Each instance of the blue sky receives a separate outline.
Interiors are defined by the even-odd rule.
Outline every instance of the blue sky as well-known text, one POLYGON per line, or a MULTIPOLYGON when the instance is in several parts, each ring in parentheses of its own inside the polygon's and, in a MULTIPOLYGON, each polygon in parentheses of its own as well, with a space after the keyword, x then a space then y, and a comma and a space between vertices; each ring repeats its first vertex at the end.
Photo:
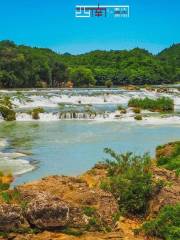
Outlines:
POLYGON ((18 44, 21 44, 40 47, 51 48, 59 52, 81 53, 97 49, 130 49, 138 46, 139 47, 145 48, 154 53, 158 52, 174 43, 180 42, 180 0, 100 0, 100 4, 129 4, 131 13, 129 19, 98 18, 94 19, 77 19, 74 15, 74 8, 76 4, 96 4, 99 0, 0 0, 0 40, 9 39, 14 41, 18 44))

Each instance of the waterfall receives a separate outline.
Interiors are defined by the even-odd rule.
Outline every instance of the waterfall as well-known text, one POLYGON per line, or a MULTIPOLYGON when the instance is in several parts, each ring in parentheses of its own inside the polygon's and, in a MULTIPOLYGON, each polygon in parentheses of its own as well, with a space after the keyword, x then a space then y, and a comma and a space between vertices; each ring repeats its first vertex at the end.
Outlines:
POLYGON ((89 120, 88 119, 92 120, 95 119, 100 118, 104 119, 109 117, 109 113, 103 113, 87 112, 62 112, 59 114, 59 118, 63 120, 64 119, 85 119, 89 120))

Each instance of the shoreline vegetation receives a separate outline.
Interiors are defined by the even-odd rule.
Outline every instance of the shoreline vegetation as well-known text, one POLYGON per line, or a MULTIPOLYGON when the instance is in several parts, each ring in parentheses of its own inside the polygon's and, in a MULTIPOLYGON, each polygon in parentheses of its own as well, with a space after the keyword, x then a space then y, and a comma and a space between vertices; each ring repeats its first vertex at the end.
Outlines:
POLYGON ((96 239, 100 240, 105 239, 114 239, 141 240, 145 239, 154 240, 178 240, 180 237, 180 192, 179 185, 180 142, 178 141, 156 147, 156 159, 151 159, 148 154, 138 155, 128 152, 129 153, 120 154, 107 147, 104 151, 109 157, 104 161, 96 165, 90 170, 78 177, 52 176, 44 178, 35 182, 23 184, 13 189, 8 189, 13 179, 11 175, 6 176, 1 173, 0 176, 0 239, 5 239, 26 240, 55 239, 59 240, 64 239, 82 239, 87 240, 96 239))
POLYGON ((78 55, 72 55, 68 53, 59 54, 49 49, 38 48, 34 47, 34 48, 22 45, 17 45, 13 42, 8 40, 0 41, 0 88, 28 88, 65 87, 69 88, 76 87, 84 87, 105 86, 109 88, 113 86, 136 85, 148 85, 171 84, 178 83, 180 78, 180 60, 179 62, 180 47, 179 43, 173 45, 156 55, 150 53, 144 49, 136 48, 131 50, 103 51, 98 50, 78 55))

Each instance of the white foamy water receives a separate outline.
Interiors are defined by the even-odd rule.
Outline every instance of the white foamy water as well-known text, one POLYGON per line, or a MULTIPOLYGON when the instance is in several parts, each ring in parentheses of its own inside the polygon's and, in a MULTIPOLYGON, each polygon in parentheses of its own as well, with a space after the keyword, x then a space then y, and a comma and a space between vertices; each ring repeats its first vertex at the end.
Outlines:
POLYGON ((131 110, 132 109, 128 109, 126 114, 122 114, 118 111, 112 112, 107 112, 94 114, 88 113, 77 113, 73 112, 59 113, 40 113, 39 116, 40 118, 37 120, 32 119, 31 115, 24 113, 18 113, 16 117, 17 117, 17 121, 21 121, 28 122, 30 121, 45 122, 68 120, 75 121, 75 120, 102 121, 108 121, 129 122, 133 122, 139 124, 150 124, 154 125, 165 124, 173 124, 180 125, 180 115, 175 116, 167 115, 161 115, 157 113, 154 114, 156 116, 150 116, 153 114, 147 111, 142 111, 142 113, 143 119, 139 121, 134 119, 135 115, 131 110))
POLYGON ((2 148, 6 146, 7 146, 8 143, 7 142, 5 139, 0 139, 0 148, 2 148))
POLYGON ((144 124, 159 125, 163 124, 168 125, 180 125, 180 116, 171 116, 167 117, 152 117, 144 118, 142 122, 144 124))
POLYGON ((19 175, 33 170, 35 168, 34 166, 30 164, 30 162, 22 158, 27 156, 26 154, 19 152, 6 152, 2 151, 7 149, 5 148, 8 147, 8 143, 7 140, 3 139, 0 139, 0 149, 1 147, 0 156, 0 171, 4 172, 5 173, 12 173, 15 177, 15 175, 19 175))
POLYGON ((82 93, 77 93, 74 91, 65 93, 63 92, 59 92, 55 93, 50 91, 47 93, 41 92, 34 94, 33 93, 29 95, 29 93, 27 99, 20 100, 20 99, 15 96, 12 99, 14 104, 19 108, 29 108, 42 107, 57 108, 59 104, 63 104, 63 103, 84 105, 87 104, 107 104, 105 105, 112 104, 118 104, 127 105, 129 100, 132 98, 143 98, 148 97, 154 99, 164 96, 169 97, 173 99, 175 104, 175 109, 180 109, 180 94, 178 90, 170 94, 164 93, 151 92, 146 90, 136 91, 127 91, 123 90, 111 91, 109 89, 109 93, 102 91, 101 92, 97 91, 96 95, 93 94, 93 90, 89 90, 82 93))
POLYGON ((5 173, 12 173, 14 176, 26 173, 27 172, 32 171, 35 167, 28 162, 27 160, 19 159, 13 160, 15 159, 4 158, 0 158, 0 170, 5 173))
MULTIPOLYGON (((134 115, 131 110, 127 109, 127 114, 121 114, 115 111, 116 105, 120 105, 127 106, 128 102, 131 98, 143 98, 148 97, 152 99, 155 99, 163 96, 172 98, 174 100, 175 108, 175 112, 180 111, 180 94, 178 90, 173 88, 169 90, 169 93, 159 93, 156 91, 150 91, 143 89, 136 91, 131 91, 119 89, 88 89, 58 90, 54 89, 40 90, 22 91, 22 93, 18 94, 14 91, 8 92, 11 93, 11 99, 16 107, 15 108, 17 112, 16 115, 16 120, 25 122, 32 121, 42 121, 47 122, 63 120, 86 120, 109 121, 118 121, 133 122, 131 121, 139 122, 134 120, 134 115), (39 113, 39 120, 33 120, 30 114, 26 113, 27 109, 32 109, 37 107, 41 107, 45 108, 45 113, 39 113), (97 108, 96 115, 84 112, 78 112, 79 110, 87 105, 97 108), (77 108, 72 113, 71 109, 73 107, 77 108), (71 105, 68 113, 68 104, 71 105), (102 113, 97 112, 100 110, 102 113)), ((153 117, 148 116, 141 122, 148 122, 151 124, 163 124, 170 123, 179 124, 179 116, 174 117, 173 115, 163 119, 159 113, 159 116, 153 117)), ((0 116, 0 122, 2 119, 0 116)), ((143 110, 143 114, 145 113, 143 110)))
POLYGON ((52 121, 56 121, 59 120, 59 113, 40 113, 39 115, 39 119, 37 120, 32 119, 32 116, 30 114, 24 113, 17 113, 16 116, 16 121, 50 121, 48 122, 52 121))

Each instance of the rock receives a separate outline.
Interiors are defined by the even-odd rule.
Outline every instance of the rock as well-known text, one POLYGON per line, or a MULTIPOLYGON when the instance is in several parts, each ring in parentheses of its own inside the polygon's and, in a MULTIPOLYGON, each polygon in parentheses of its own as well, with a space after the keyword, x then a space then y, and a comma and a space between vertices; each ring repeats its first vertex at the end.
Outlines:
POLYGON ((166 186, 162 188, 158 194, 156 194, 150 202, 149 215, 152 216, 156 215, 162 207, 169 204, 174 205, 180 202, 180 177, 179 179, 173 171, 172 171, 161 168, 154 167, 153 170, 153 174, 155 179, 162 180, 164 181, 165 185, 166 186))
POLYGON ((175 155, 176 148, 180 145, 180 141, 176 141, 178 142, 174 142, 170 143, 160 146, 159 145, 156 149, 156 156, 157 160, 163 157, 172 157, 173 155, 174 153, 175 155))
POLYGON ((175 172, 173 171, 168 170, 164 168, 157 167, 153 167, 152 172, 153 170, 153 177, 156 179, 174 183, 179 182, 180 184, 180 179, 177 177, 175 172))
POLYGON ((18 205, 12 204, 13 205, 5 204, 1 204, 0 207, 0 231, 11 231, 12 229, 20 227, 24 222, 24 219, 22 214, 22 210, 18 205))
POLYGON ((59 197, 50 195, 50 194, 45 193, 41 193, 36 196, 36 198, 31 201, 28 205, 26 211, 26 218, 29 223, 34 226, 40 229, 48 229, 52 228, 63 227, 67 225, 69 220, 69 208, 66 203, 63 202, 59 197))
POLYGON ((21 193, 21 195, 24 200, 29 202, 27 212, 27 219, 31 224, 43 229, 54 228, 64 226, 76 228, 86 228, 90 221, 91 217, 97 219, 97 222, 101 222, 102 226, 107 227, 113 228, 114 226, 113 215, 118 212, 118 205, 115 199, 112 194, 97 188, 92 188, 88 185, 86 181, 80 178, 76 177, 54 176, 44 178, 40 181, 20 186, 18 189, 21 193), (94 210, 93 216, 90 217, 85 214, 85 209, 87 207, 94 210))

